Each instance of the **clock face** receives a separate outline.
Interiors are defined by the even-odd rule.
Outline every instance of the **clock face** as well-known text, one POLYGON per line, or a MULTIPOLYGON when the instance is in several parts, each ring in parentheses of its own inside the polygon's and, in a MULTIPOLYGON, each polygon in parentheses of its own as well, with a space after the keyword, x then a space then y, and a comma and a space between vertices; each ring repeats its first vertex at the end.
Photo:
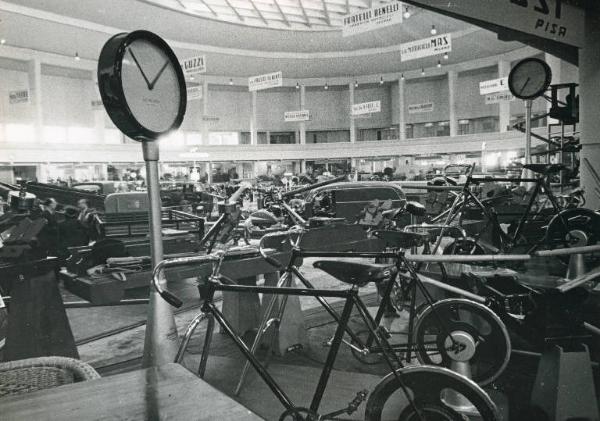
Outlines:
POLYGON ((183 119, 187 102, 184 78, 176 56, 164 40, 152 33, 145 31, 135 31, 116 35, 105 44, 100 55, 98 67, 98 78, 100 91, 105 108, 115 125, 125 134, 135 140, 153 140, 179 127, 183 119))
POLYGON ((551 72, 549 67, 544 61, 533 58, 521 60, 511 71, 509 78, 509 87, 513 95, 522 99, 533 99, 542 95, 551 83, 551 72))
POLYGON ((145 127, 155 132, 163 132, 170 129, 178 116, 180 99, 179 85, 175 67, 176 63, 172 63, 163 50, 145 39, 139 39, 132 42, 126 47, 122 62, 121 74, 122 84, 125 99, 132 113, 138 122, 145 127))

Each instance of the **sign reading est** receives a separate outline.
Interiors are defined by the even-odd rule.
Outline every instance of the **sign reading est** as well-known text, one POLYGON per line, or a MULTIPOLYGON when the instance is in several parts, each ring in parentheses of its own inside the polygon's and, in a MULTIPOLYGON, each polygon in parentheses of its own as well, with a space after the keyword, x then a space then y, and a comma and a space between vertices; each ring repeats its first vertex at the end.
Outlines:
POLYGON ((484 81, 479 82, 480 95, 486 95, 491 93, 504 91, 508 90, 508 77, 501 78, 484 81))

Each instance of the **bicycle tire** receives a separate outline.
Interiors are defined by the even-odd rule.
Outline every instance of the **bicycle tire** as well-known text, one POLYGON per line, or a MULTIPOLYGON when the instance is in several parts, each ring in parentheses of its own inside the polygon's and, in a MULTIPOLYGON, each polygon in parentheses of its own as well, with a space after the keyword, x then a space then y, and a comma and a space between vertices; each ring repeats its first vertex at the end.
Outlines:
POLYGON ((445 368, 426 366, 403 368, 387 375, 379 382, 371 393, 367 402, 365 412, 365 421, 386 421, 391 420, 412 421, 413 418, 409 417, 414 411, 407 410, 408 403, 399 401, 398 396, 393 396, 398 392, 403 395, 400 380, 413 397, 413 402, 420 411, 429 411, 434 407, 443 409, 437 413, 442 415, 449 414, 446 418, 433 418, 436 420, 455 421, 462 418, 453 418, 457 412, 444 401, 443 391, 450 390, 457 392, 469 401, 475 408, 484 421, 497 421, 501 419, 498 409, 487 393, 471 380, 445 368), (404 414, 405 418, 398 418, 404 414))

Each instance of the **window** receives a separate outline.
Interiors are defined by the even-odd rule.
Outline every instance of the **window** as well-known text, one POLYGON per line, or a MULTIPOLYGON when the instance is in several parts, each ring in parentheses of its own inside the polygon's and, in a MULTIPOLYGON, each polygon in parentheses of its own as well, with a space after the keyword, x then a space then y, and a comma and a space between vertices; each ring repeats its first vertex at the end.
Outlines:
POLYGON ((105 144, 121 144, 123 139, 122 133, 117 129, 105 129, 104 136, 105 134, 105 144))
POLYGON ((236 132, 211 132, 209 135, 209 145, 239 145, 239 134, 236 132))
POLYGON ((202 136, 200 132, 186 132, 185 135, 185 143, 188 145, 202 145, 202 136))
POLYGON ((78 144, 89 144, 95 142, 95 134, 93 128, 79 127, 69 127, 67 130, 67 138, 69 143, 78 144))

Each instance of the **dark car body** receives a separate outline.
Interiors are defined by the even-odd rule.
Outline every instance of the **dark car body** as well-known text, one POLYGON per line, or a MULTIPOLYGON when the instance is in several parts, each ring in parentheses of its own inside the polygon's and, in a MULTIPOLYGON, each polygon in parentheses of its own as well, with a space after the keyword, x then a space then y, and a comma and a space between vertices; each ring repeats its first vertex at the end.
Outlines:
POLYGON ((330 211, 328 216, 340 218, 344 218, 349 222, 355 222, 363 209, 371 202, 376 199, 383 201, 391 199, 394 208, 404 207, 406 200, 406 196, 401 187, 393 183, 373 181, 359 181, 357 182, 344 182, 336 183, 320 187, 310 191, 305 198, 305 215, 308 217, 315 216, 315 206, 324 196, 329 202, 329 207, 330 211))

